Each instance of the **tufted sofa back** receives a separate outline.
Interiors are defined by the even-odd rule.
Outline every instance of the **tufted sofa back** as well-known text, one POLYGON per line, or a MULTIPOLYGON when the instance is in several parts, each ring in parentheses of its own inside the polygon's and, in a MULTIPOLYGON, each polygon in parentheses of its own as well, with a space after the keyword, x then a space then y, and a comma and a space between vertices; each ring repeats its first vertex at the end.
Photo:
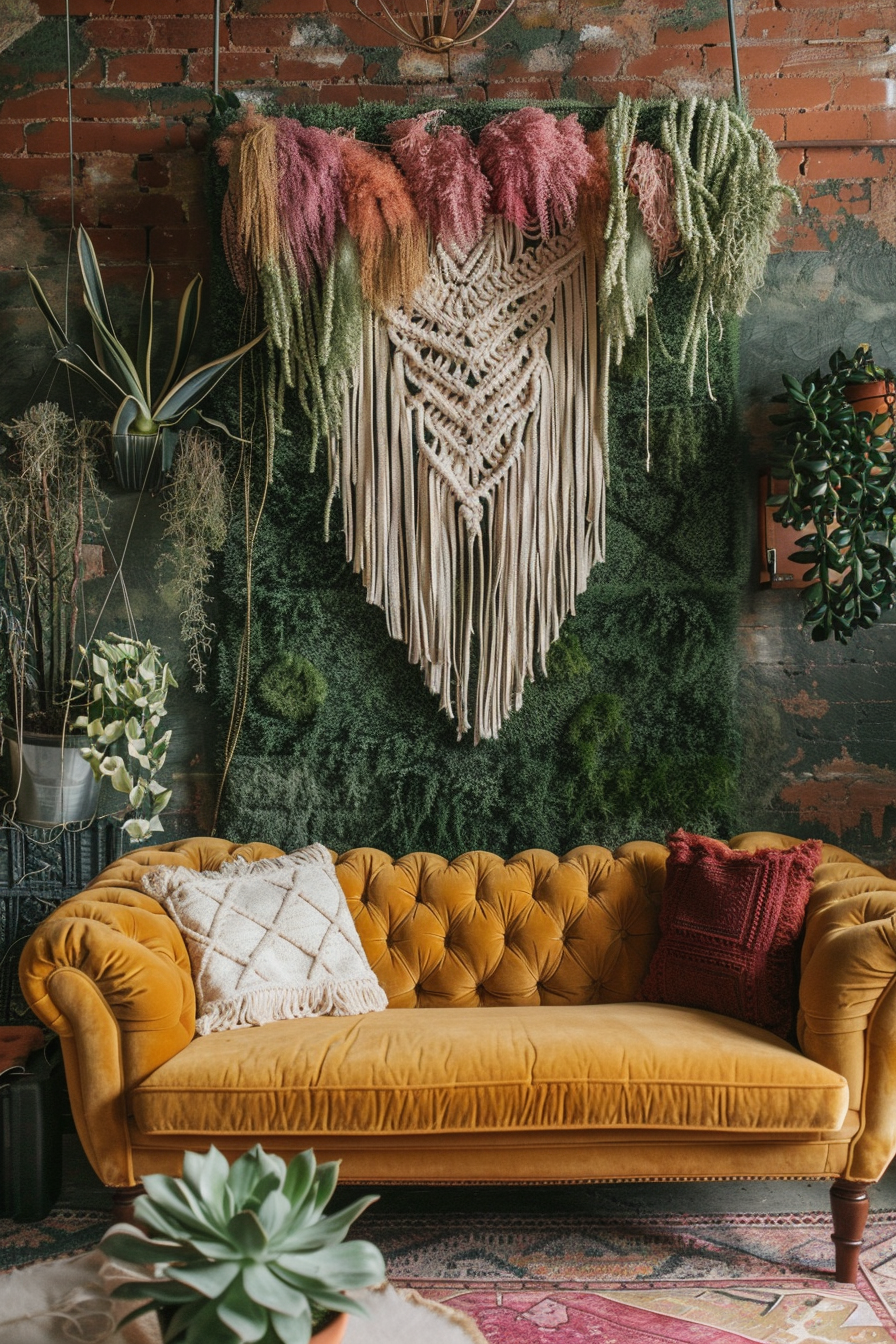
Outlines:
POLYGON ((624 1002, 635 997, 659 937, 658 914, 668 851, 652 842, 634 842, 612 853, 598 846, 579 847, 561 858, 542 850, 527 850, 506 861, 488 852, 470 852, 451 861, 421 852, 395 860, 377 849, 355 849, 337 858, 337 872, 370 963, 394 1007, 453 1007, 624 1002))
MULTIPOLYGON (((599 846, 582 846, 561 857, 533 848, 506 860, 487 852, 469 852, 449 861, 433 854, 415 853, 396 859, 377 849, 359 848, 332 857, 368 958, 393 1007, 514 1006, 627 1002, 636 997, 659 937, 659 910, 668 850, 658 843, 637 840, 611 852, 599 846)), ((220 839, 196 838, 137 850, 103 870, 82 896, 61 906, 48 921, 86 918, 114 926, 118 921, 109 906, 156 913, 152 918, 163 918, 169 939, 174 928, 158 904, 141 890, 145 868, 161 863, 214 870, 238 855, 250 861, 283 852, 263 843, 240 846, 220 839)), ((797 842, 788 836, 750 832, 729 842, 734 848, 784 847, 797 842)), ((824 862, 852 860, 845 852, 825 845, 824 862)), ((177 963, 189 967, 179 933, 177 963)))

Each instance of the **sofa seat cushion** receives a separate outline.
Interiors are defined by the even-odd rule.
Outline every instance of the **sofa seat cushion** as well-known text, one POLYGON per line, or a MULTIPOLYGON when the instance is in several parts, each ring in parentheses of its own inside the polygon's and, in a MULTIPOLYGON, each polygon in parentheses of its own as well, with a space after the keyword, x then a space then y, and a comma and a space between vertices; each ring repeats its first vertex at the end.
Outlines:
POLYGON ((130 1106, 142 1133, 191 1135, 315 1133, 335 1135, 593 1128, 597 1126, 798 1133, 838 1130, 846 1116, 848 1100, 846 1081, 763 1029, 697 1009, 641 1003, 485 1009, 398 1009, 366 1016, 285 1021, 198 1037, 130 1092, 130 1106))

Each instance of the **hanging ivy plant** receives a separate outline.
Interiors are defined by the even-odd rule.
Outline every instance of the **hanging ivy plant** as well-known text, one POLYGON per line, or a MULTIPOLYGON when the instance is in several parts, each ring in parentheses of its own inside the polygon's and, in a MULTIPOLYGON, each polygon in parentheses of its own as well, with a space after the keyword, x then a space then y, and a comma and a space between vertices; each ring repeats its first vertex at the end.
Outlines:
POLYGON ((805 620, 816 642, 831 637, 844 644, 858 628, 869 628, 896 600, 896 458, 889 440, 896 378, 892 371, 876 367, 870 349, 861 346, 851 358, 838 349, 829 362, 830 373, 823 375, 819 369, 803 381, 784 375, 786 413, 771 418, 781 428, 772 462, 773 475, 789 480, 787 493, 772 497, 776 520, 791 528, 813 528, 798 539, 791 561, 808 567, 805 620), (853 407, 856 385, 883 382, 888 408, 875 413, 853 407))

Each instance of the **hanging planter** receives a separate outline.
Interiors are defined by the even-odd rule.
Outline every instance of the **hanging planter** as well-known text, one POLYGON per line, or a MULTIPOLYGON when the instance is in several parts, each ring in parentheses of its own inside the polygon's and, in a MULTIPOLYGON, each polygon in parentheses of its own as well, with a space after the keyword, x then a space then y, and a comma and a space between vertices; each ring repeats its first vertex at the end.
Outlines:
POLYGON ((172 466, 177 439, 176 431, 162 429, 155 433, 148 434, 128 433, 113 433, 111 437, 113 469, 116 481, 122 488, 133 491, 145 490, 150 493, 156 493, 161 487, 172 466))
POLYGON ((896 461, 885 435, 892 425, 892 407, 876 412, 860 404, 879 380, 893 386, 893 375, 872 365, 869 348, 861 346, 851 359, 838 350, 830 361, 830 374, 817 370, 802 382, 785 374, 787 414, 771 418, 780 426, 779 447, 773 458, 774 474, 785 481, 787 490, 769 500, 776 522, 803 531, 789 560, 807 568, 805 621, 815 642, 832 636, 844 644, 857 629, 871 627, 896 601, 896 461))
POLYGON ((81 748, 89 746, 89 739, 83 735, 68 734, 64 736, 23 731, 20 735, 9 723, 3 723, 2 733, 7 761, 6 788, 15 805, 15 820, 22 824, 46 827, 90 821, 96 814, 100 786, 89 763, 81 756, 81 748))
MULTIPOLYGON (((197 407, 216 385, 267 333, 262 332, 238 349, 186 373, 186 365, 199 324, 202 280, 198 274, 188 285, 181 300, 174 343, 166 377, 157 396, 152 397, 153 311, 154 281, 152 267, 148 267, 141 305, 138 345, 133 359, 115 333, 95 252, 85 228, 78 229, 77 249, 85 304, 92 323, 99 364, 79 345, 71 343, 35 277, 27 272, 32 295, 46 321, 58 361, 86 378, 118 408, 111 422, 113 468, 118 481, 125 489, 157 491, 172 463, 178 427, 186 428, 202 416, 197 407)), ((207 422, 219 428, 227 430, 215 421, 207 422)))

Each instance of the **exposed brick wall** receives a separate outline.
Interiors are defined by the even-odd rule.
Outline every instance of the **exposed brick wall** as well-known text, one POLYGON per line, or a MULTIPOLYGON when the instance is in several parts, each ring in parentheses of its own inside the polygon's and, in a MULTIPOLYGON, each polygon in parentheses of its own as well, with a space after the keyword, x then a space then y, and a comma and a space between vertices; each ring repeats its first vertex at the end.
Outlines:
MULTIPOLYGON (((768 452, 762 416, 784 370, 802 374, 840 344, 868 336, 880 357, 896 364, 896 18, 894 0, 737 0, 737 21, 743 89, 759 124, 781 145, 781 176, 799 189, 804 215, 784 219, 766 290, 744 326, 745 388, 758 461, 768 452)), ((220 37, 222 86, 273 93, 282 103, 390 99, 411 104, 420 96, 547 98, 560 95, 610 102, 618 90, 644 97, 731 90, 730 54, 724 0, 518 0, 514 12, 484 41, 457 54, 447 83, 445 61, 401 49, 342 0, 277 0, 224 0, 220 37)), ((89 226, 101 260, 125 296, 136 292, 147 257, 156 265, 158 293, 179 293, 189 276, 207 265, 209 234, 202 193, 202 161, 212 64, 210 0, 151 0, 152 14, 136 14, 137 0, 72 0, 75 219, 89 226)), ((859 635, 848 651, 810 646, 800 630, 796 595, 745 594, 746 709, 756 822, 851 839, 873 857, 885 858, 895 826, 896 730, 888 729, 896 699, 896 623, 859 635)), ((0 415, 20 410, 48 357, 45 330, 28 297, 22 266, 29 261, 56 302, 61 302, 70 213, 64 0, 39 0, 43 20, 0 58, 0 320, 11 333, 0 415)))

